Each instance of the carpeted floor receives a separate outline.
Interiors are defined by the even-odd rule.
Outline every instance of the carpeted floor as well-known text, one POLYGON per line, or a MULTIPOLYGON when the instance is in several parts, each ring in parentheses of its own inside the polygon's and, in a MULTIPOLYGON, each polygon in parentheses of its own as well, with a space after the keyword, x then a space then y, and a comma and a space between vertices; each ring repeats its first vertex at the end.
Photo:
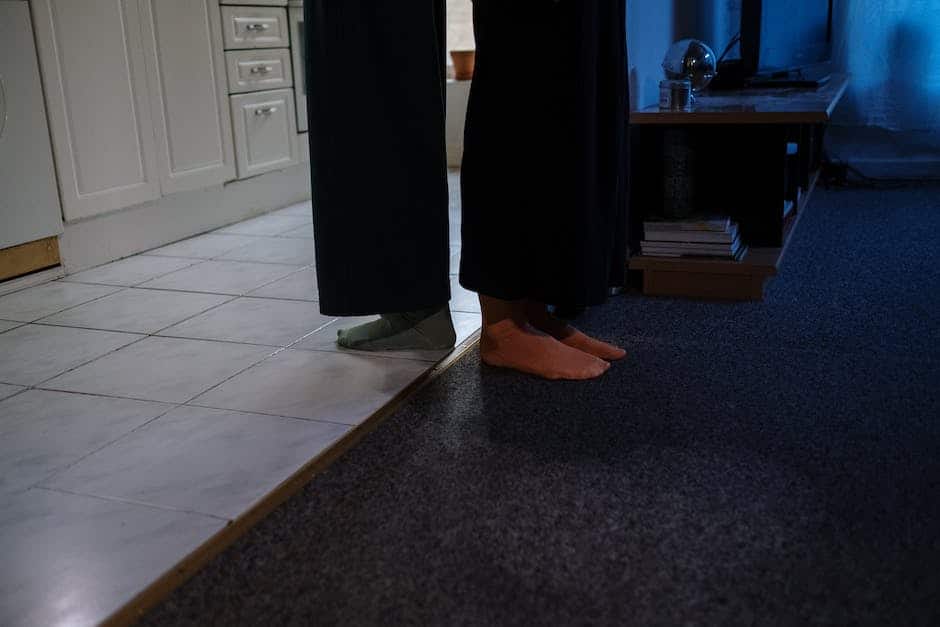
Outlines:
POLYGON ((545 382, 481 367, 477 353, 466 357, 143 620, 146 625, 264 624, 441 625, 616 624, 623 625, 815 624, 924 625, 940 623, 940 230, 940 185, 890 191, 819 191, 763 304, 715 304, 625 296, 586 313, 580 326, 628 346, 632 355, 601 380, 582 384, 545 382))

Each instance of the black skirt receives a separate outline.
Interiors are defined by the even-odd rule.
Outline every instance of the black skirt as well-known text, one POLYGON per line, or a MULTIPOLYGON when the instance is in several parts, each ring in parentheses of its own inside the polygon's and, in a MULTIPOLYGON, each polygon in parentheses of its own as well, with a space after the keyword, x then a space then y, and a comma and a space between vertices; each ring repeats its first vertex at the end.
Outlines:
POLYGON ((506 300, 527 298, 558 305, 593 305, 604 301, 612 285, 621 285, 625 276, 628 94, 625 0, 475 0, 476 69, 470 97, 461 185, 463 198, 461 284, 468 289, 506 300))
POLYGON ((407 311, 441 305, 449 300, 448 200, 445 137, 445 33, 444 0, 306 0, 305 10, 308 110, 317 271, 322 313, 330 315, 359 315, 407 311))

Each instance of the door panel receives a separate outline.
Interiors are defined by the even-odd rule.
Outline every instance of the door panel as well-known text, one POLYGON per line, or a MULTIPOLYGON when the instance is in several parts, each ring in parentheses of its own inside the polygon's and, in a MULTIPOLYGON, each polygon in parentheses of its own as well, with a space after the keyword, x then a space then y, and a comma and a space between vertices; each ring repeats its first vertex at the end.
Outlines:
POLYGON ((158 198, 160 194, 151 114, 142 43, 140 14, 137 0, 33 0, 36 33, 64 213, 67 220, 80 219, 158 198))
POLYGON ((0 191, 0 250, 56 235, 62 232, 61 213, 39 72, 28 4, 24 2, 0 2, 0 191))
POLYGON ((162 191, 166 194, 216 185, 235 178, 234 152, 230 117, 226 94, 225 60, 222 49, 221 22, 217 3, 213 0, 141 0, 144 46, 152 104, 162 191))

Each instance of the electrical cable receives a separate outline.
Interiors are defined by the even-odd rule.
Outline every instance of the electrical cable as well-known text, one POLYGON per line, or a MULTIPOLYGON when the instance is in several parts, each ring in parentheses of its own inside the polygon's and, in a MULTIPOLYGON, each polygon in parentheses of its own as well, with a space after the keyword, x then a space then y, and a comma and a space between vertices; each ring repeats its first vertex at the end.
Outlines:
POLYGON ((742 38, 742 32, 740 31, 734 35, 720 56, 716 64, 716 65, 720 65, 725 58, 731 51, 735 45, 741 42, 742 38))

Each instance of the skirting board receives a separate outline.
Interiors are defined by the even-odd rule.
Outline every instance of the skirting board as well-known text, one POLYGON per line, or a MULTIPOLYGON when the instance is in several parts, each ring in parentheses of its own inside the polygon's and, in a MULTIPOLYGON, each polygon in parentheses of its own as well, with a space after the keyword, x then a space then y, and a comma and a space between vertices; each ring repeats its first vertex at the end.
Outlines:
POLYGON ((65 225, 65 230, 60 239, 61 263, 69 274, 142 252, 231 224, 269 211, 309 200, 311 195, 309 164, 302 163, 297 166, 212 188, 169 195, 149 203, 65 225))
POLYGON ((57 266, 60 264, 60 258, 57 238, 54 236, 0 250, 0 281, 5 281, 57 266))

